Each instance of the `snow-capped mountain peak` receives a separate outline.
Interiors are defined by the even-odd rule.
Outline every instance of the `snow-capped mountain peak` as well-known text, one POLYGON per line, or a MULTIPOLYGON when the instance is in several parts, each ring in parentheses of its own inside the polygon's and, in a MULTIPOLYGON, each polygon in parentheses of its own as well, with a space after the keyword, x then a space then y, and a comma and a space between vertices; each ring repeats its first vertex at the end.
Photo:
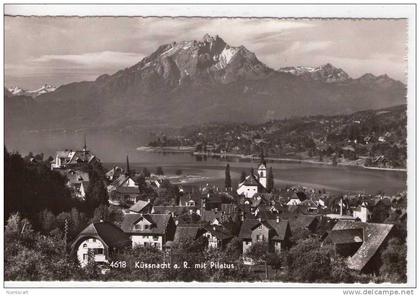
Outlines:
POLYGON ((338 68, 329 63, 323 65, 315 67, 302 66, 288 67, 281 68, 277 71, 287 73, 304 78, 306 80, 313 80, 325 82, 329 83, 334 82, 340 82, 345 81, 351 79, 347 73, 340 68, 338 68))
POLYGON ((45 84, 40 87, 40 88, 33 90, 28 90, 21 88, 17 86, 11 87, 7 89, 13 96, 20 96, 24 95, 27 96, 36 97, 43 94, 48 93, 55 91, 58 88, 49 84, 45 84))

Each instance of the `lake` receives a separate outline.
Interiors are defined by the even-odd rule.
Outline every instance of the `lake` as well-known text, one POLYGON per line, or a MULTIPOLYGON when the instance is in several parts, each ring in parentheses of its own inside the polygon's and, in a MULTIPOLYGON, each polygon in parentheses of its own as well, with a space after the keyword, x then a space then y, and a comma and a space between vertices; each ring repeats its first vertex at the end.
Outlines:
MULTIPOLYGON (((163 167, 165 172, 173 174, 177 169, 181 169, 184 174, 192 174, 207 177, 209 181, 222 185, 224 178, 224 170, 227 163, 231 165, 231 174, 234 187, 237 183, 241 171, 249 172, 251 167, 256 168, 257 162, 250 163, 249 160, 208 158, 199 162, 196 157, 189 154, 174 153, 170 154, 155 153, 136 151, 137 146, 146 145, 150 138, 149 131, 145 130, 133 136, 122 132, 113 133, 109 132, 86 132, 82 131, 76 132, 35 133, 14 134, 6 132, 5 142, 8 151, 18 151, 24 155, 31 151, 35 153, 42 152, 46 155, 54 155, 56 150, 73 149, 82 148, 84 135, 87 134, 87 147, 96 154, 108 167, 115 163, 125 166, 125 157, 129 155, 131 167, 137 169, 147 167, 153 172, 157 166, 163 167)), ((299 184, 310 187, 323 188, 331 191, 376 193, 380 190, 387 194, 391 194, 406 190, 406 172, 372 170, 352 167, 333 167, 329 166, 287 162, 275 163, 269 162, 267 166, 272 166, 276 185, 287 184, 299 184)))
MULTIPOLYGON (((393 194, 406 190, 406 172, 370 170, 354 167, 334 167, 326 165, 318 165, 301 163, 283 162, 268 162, 267 166, 272 167, 276 185, 298 184, 309 187, 320 188, 324 188, 329 191, 340 192, 363 192, 375 194, 380 190, 388 194, 393 194)), ((207 160, 197 160, 196 156, 188 154, 176 153, 159 153, 136 151, 132 158, 137 161, 130 163, 130 167, 140 171, 142 167, 147 167, 150 171, 154 172, 157 166, 161 166, 166 174, 174 174, 177 169, 181 169, 183 174, 200 175, 208 178, 209 182, 217 182, 221 187, 224 181, 225 167, 228 162, 231 168, 231 176, 234 186, 236 186, 242 170, 249 173, 251 167, 256 169, 258 162, 250 162, 249 160, 233 159, 207 158, 207 160)), ((109 167, 115 164, 125 167, 125 163, 117 162, 119 163, 109 163, 105 165, 109 167)))

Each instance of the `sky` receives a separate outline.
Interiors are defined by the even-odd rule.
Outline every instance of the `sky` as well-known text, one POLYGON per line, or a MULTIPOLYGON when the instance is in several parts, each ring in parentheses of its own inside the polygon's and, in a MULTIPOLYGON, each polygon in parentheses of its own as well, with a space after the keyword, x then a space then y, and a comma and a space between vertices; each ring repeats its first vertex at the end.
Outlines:
POLYGON ((201 40, 205 34, 218 35, 233 47, 243 45, 256 54, 260 61, 274 69, 287 66, 315 66, 330 63, 346 71, 351 77, 356 78, 366 73, 371 73, 375 75, 386 74, 395 79, 406 82, 407 54, 407 20, 363 20, 279 19, 219 18, 93 17, 16 17, 6 16, 5 21, 5 83, 7 87, 17 86, 27 89, 35 89, 44 84, 51 84, 57 86, 77 81, 92 80, 103 74, 112 74, 119 70, 133 65, 152 53, 161 45, 174 41, 201 40))

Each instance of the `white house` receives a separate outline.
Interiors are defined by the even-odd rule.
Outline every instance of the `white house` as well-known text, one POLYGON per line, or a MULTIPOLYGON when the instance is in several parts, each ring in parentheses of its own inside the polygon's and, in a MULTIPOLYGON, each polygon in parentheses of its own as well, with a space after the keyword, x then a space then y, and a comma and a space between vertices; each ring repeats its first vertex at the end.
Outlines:
POLYGON ((98 160, 97 159, 96 156, 91 153, 87 148, 86 143, 85 143, 82 150, 77 150, 75 151, 71 150, 57 151, 54 159, 51 163, 51 170, 58 169, 62 169, 76 167, 82 164, 88 164, 98 160))
POLYGON ((356 218, 360 219, 361 222, 367 222, 370 220, 371 214, 371 213, 367 207, 367 203, 365 202, 363 202, 360 206, 353 210, 353 217, 356 218))
POLYGON ((122 230, 112 223, 106 222, 95 222, 97 223, 92 223, 83 230, 74 241, 71 247, 71 254, 77 258, 81 266, 84 267, 91 261, 99 263, 107 263, 111 252, 112 252, 130 245, 130 238, 122 230))
POLYGON ((132 243, 132 247, 134 248, 138 246, 147 247, 153 247, 162 250, 167 241, 172 241, 174 237, 176 226, 171 214, 143 214, 129 214, 125 215, 121 227, 124 232, 130 236, 132 243))
POLYGON ((237 194, 239 195, 243 195, 247 198, 251 198, 257 193, 265 191, 267 184, 267 170, 265 161, 262 156, 261 162, 257 170, 257 174, 256 176, 252 170, 251 174, 245 178, 245 180, 238 185, 237 194))

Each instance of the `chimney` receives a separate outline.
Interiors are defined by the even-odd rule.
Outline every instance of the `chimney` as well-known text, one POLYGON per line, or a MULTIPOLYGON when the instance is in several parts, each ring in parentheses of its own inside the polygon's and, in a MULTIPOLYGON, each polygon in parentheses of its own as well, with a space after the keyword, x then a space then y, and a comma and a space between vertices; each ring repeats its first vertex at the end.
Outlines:
POLYGON ((260 223, 262 221, 261 217, 259 217, 258 220, 260 223))
POLYGON ((240 219, 243 223, 244 219, 244 213, 241 213, 240 218, 240 219))
POLYGON ((340 202, 340 216, 344 215, 343 214, 343 197, 341 197, 340 202))
POLYGON ((279 223, 280 221, 280 217, 278 216, 276 216, 276 223, 279 223))

